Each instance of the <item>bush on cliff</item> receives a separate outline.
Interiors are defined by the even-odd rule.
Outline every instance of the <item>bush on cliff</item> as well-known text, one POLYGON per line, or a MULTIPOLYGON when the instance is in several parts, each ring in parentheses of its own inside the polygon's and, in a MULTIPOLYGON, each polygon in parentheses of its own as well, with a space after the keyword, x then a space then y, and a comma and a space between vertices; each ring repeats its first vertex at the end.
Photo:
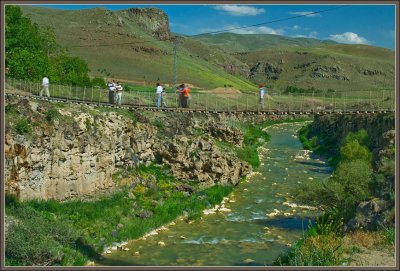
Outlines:
POLYGON ((371 159, 372 155, 368 148, 360 144, 364 142, 365 134, 365 130, 358 133, 351 133, 346 137, 340 150, 340 155, 341 159, 333 175, 329 179, 322 181, 316 181, 314 180, 300 184, 295 190, 296 199, 301 202, 320 206, 325 210, 331 210, 334 208, 340 210, 338 215, 348 219, 353 215, 358 204, 370 196, 369 186, 371 182, 372 172, 371 159))

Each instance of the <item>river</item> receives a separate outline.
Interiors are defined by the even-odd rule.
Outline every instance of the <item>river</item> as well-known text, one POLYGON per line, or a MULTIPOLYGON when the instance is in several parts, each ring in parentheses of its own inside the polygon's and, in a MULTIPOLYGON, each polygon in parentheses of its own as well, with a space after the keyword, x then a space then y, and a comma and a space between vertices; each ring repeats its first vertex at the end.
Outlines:
POLYGON ((295 133, 304 123, 275 125, 267 128, 267 132, 271 135, 271 140, 259 149, 261 165, 258 172, 249 177, 235 188, 233 192, 217 212, 210 210, 199 219, 190 224, 183 219, 178 219, 166 227, 143 238, 129 242, 126 251, 114 251, 96 264, 110 266, 133 266, 137 265, 164 266, 260 266, 271 265, 277 257, 289 249, 290 244, 301 238, 309 223, 319 212, 308 206, 296 205, 290 197, 291 188, 300 182, 306 182, 311 179, 323 179, 329 176, 332 171, 324 162, 308 154, 303 148, 295 133))

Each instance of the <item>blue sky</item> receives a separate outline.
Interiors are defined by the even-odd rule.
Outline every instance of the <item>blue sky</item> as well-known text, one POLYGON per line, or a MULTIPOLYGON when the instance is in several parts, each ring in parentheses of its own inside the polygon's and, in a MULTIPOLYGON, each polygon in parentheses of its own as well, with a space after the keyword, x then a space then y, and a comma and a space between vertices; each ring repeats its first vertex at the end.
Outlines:
MULTIPOLYGON (((395 48, 395 5, 368 5, 355 4, 326 12, 267 24, 249 28, 231 30, 230 32, 245 34, 274 34, 293 37, 306 37, 324 40, 330 39, 341 43, 356 44, 366 44, 393 49, 395 48)), ((253 25, 287 18, 309 13, 339 7, 337 5, 258 5, 233 5, 44 5, 48 7, 64 9, 83 9, 101 6, 111 10, 117 10, 138 7, 154 7, 162 9, 169 16, 171 31, 182 34, 192 35, 202 33, 253 25)))

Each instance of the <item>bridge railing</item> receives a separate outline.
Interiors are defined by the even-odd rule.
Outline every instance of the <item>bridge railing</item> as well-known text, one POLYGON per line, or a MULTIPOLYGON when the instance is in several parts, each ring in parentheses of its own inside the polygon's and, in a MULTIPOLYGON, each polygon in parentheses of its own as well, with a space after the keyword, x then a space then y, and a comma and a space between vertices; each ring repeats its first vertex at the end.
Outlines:
MULTIPOLYGON (((269 93, 268 92, 262 104, 259 101, 258 93, 229 92, 225 93, 221 92, 217 93, 212 91, 195 91, 190 95, 189 106, 190 108, 220 111, 268 111, 272 110, 277 111, 330 111, 369 110, 391 110, 395 108, 395 92, 388 90, 382 90, 380 91, 355 91, 331 93, 281 93, 275 92, 269 93)), ((102 88, 70 86, 50 84, 49 88, 50 96, 56 98, 80 101, 87 101, 93 103, 108 103, 108 90, 106 87, 102 88)), ((150 107, 156 106, 156 95, 151 86, 148 91, 123 91, 122 100, 122 105, 130 105, 150 107)), ((6 92, 29 96, 36 96, 40 95, 41 88, 41 82, 36 82, 6 78, 6 92)), ((178 107, 179 97, 175 91, 168 90, 164 97, 168 107, 178 107)))

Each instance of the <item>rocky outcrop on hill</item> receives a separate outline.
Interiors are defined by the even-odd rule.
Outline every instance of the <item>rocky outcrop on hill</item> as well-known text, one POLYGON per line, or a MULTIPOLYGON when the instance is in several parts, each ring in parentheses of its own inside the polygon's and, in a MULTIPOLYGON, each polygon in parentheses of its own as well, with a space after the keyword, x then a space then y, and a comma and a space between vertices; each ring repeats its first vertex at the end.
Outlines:
POLYGON ((130 18, 136 22, 141 28, 147 31, 152 34, 152 36, 160 40, 167 40, 171 37, 169 25, 169 21, 168 17, 162 10, 155 8, 131 8, 126 11, 130 18))
POLYGON ((282 72, 282 68, 272 63, 265 63, 257 62, 256 64, 250 67, 249 78, 254 78, 257 74, 262 73, 264 78, 268 79, 277 80, 282 72))
POLYGON ((318 77, 323 78, 331 78, 339 80, 348 81, 350 80, 347 76, 343 75, 343 69, 339 66, 331 66, 317 65, 312 69, 312 74, 311 72, 310 77, 314 78, 318 77))

